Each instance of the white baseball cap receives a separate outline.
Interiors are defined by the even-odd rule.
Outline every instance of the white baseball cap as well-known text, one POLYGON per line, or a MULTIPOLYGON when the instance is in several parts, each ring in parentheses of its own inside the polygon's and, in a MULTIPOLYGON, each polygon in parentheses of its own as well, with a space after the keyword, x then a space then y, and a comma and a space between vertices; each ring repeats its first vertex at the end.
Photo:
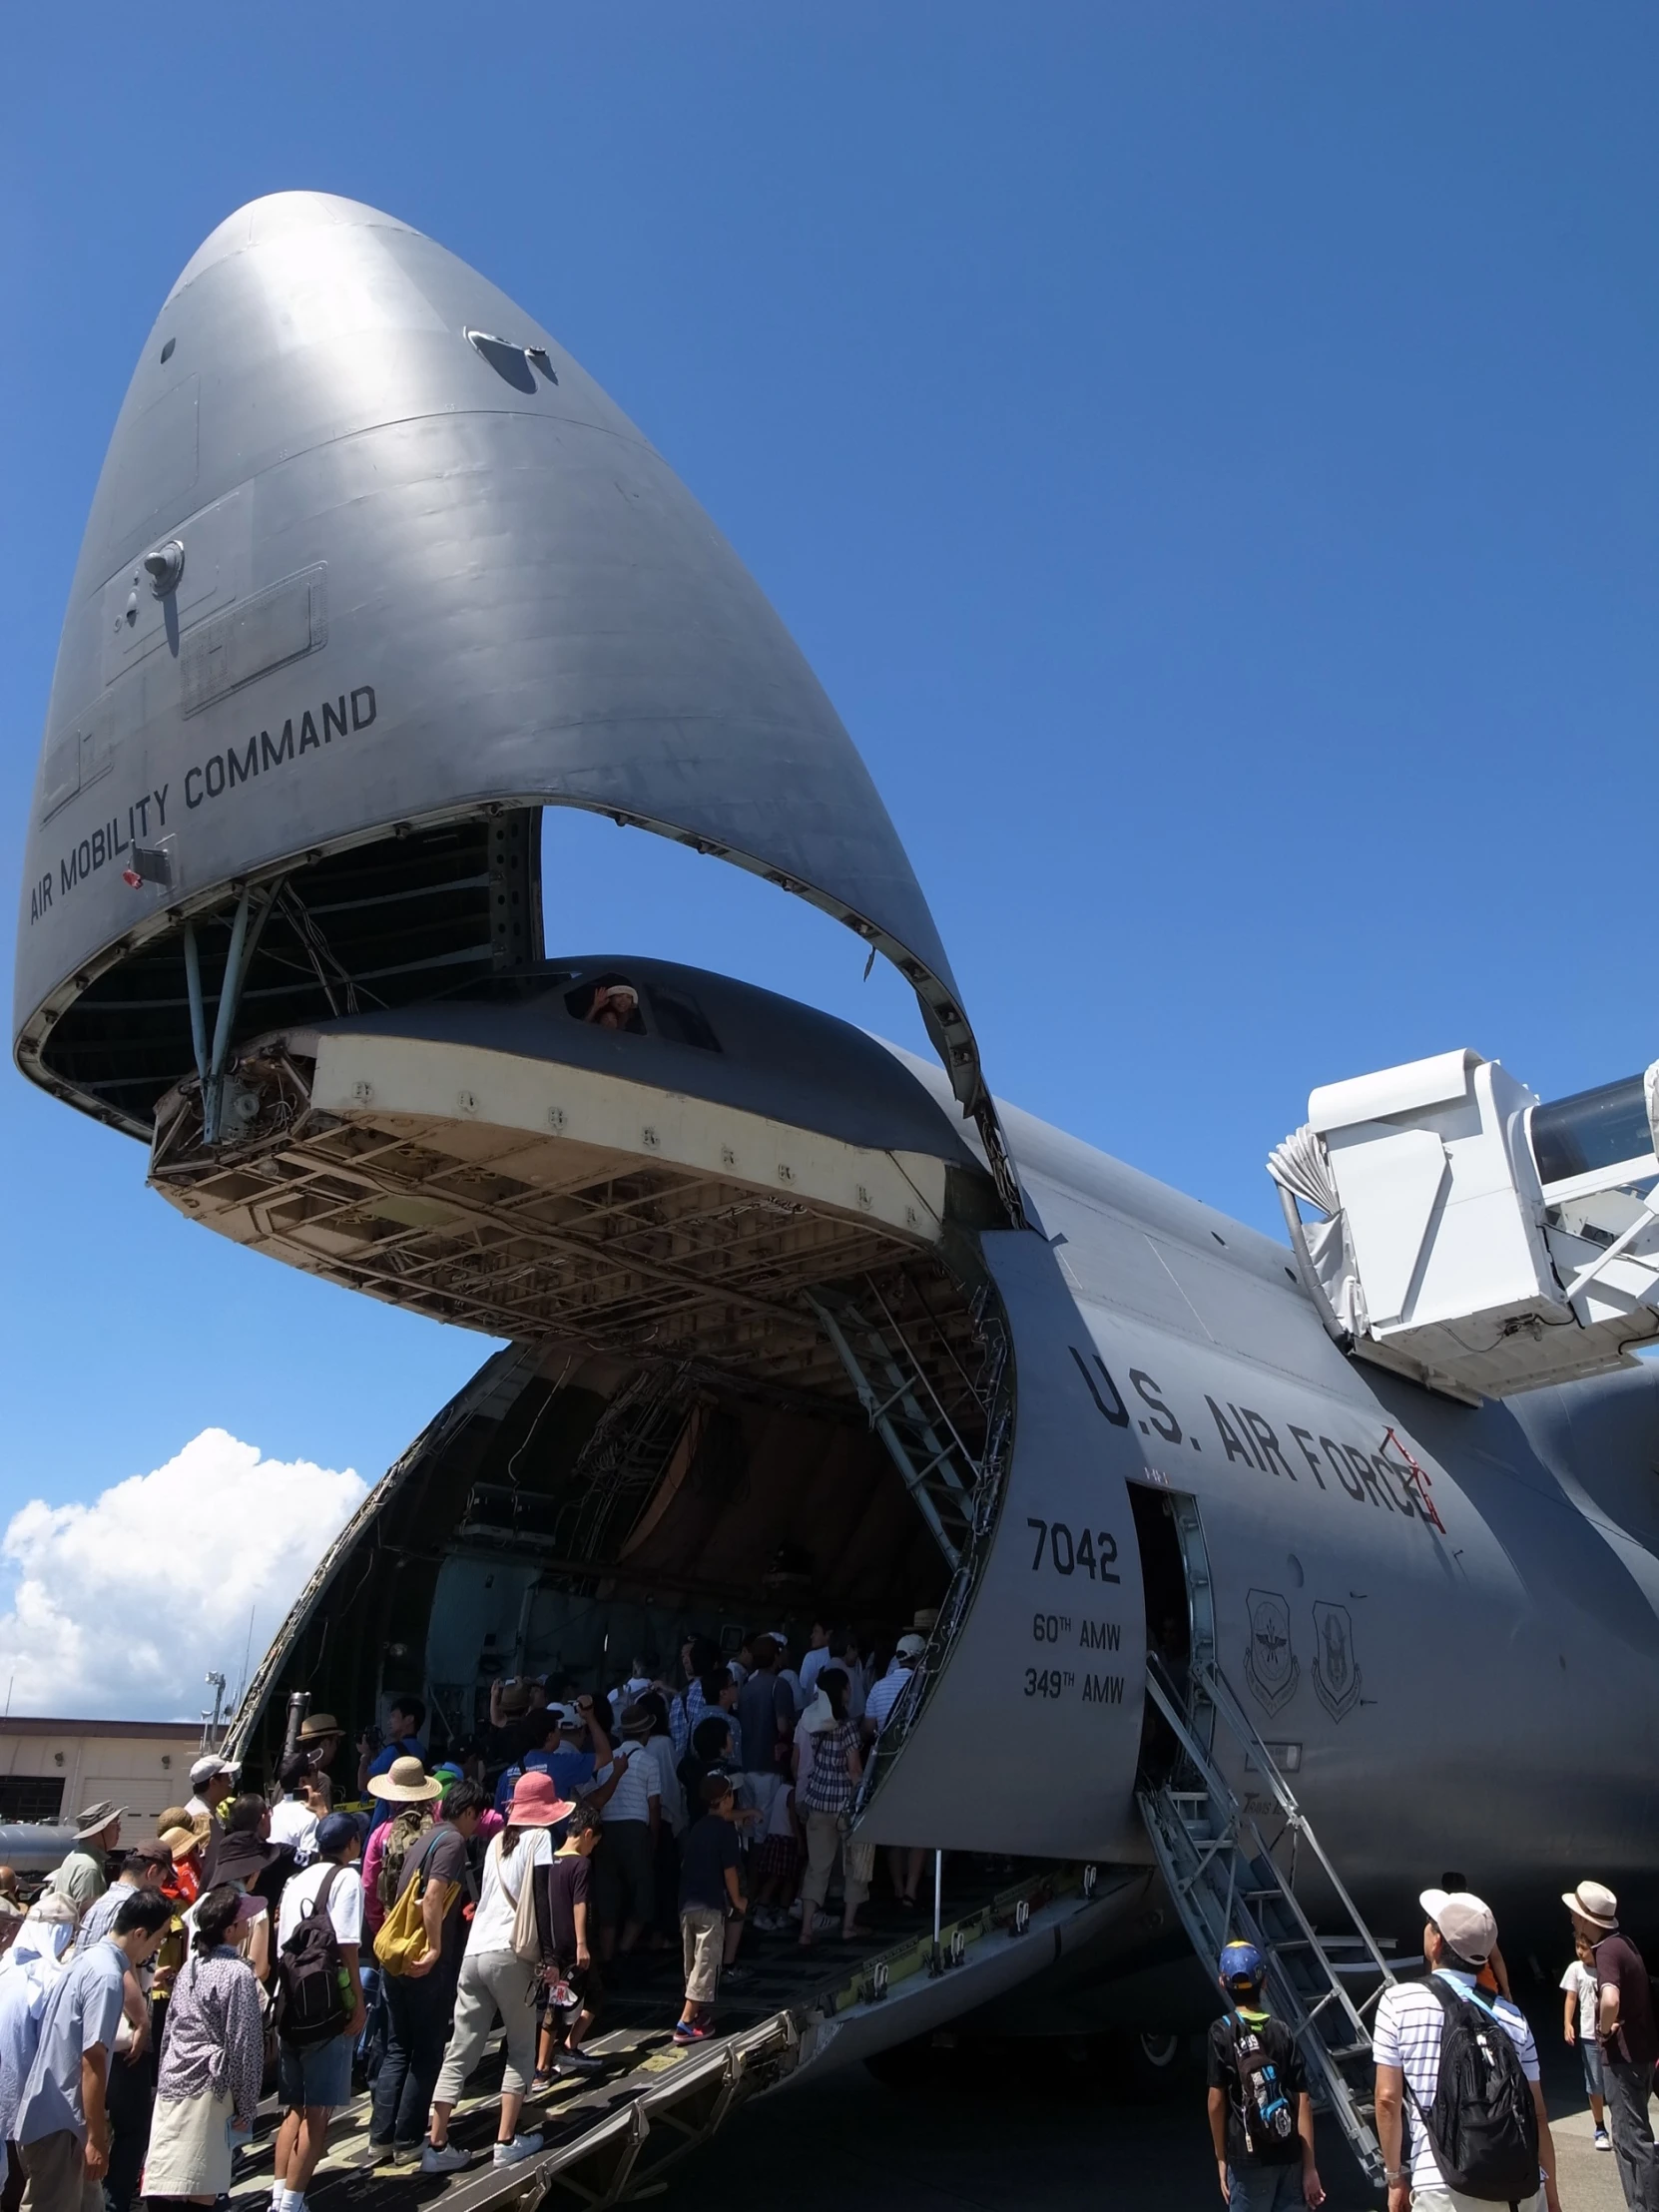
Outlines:
POLYGON ((1420 1894, 1419 1904, 1428 1920, 1435 1926, 1454 1955, 1472 1965, 1482 1965, 1497 1942, 1497 1930, 1494 1916, 1482 1900, 1468 1892, 1448 1893, 1440 1889, 1429 1889, 1420 1894))

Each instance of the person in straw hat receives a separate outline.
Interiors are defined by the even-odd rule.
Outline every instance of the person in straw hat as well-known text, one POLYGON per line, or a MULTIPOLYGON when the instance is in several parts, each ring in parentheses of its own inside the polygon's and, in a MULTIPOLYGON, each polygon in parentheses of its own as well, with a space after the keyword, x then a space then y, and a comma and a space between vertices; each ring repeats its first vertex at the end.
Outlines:
MULTIPOLYGON (((464 1943, 465 1925, 457 1907, 471 1884, 467 1847, 490 1800, 481 1786, 462 1780, 443 1793, 441 1818, 424 1829, 403 1851, 392 1876, 393 1841, 384 1846, 378 1877, 379 1900, 386 1912, 417 1883, 426 1947, 401 1973, 383 1976, 381 1987, 387 2022, 387 2045, 374 2085, 370 2141, 372 2152, 401 2161, 417 2159, 423 2152, 428 2110, 441 2068, 464 1943)), ((437 1786, 418 1758, 403 1754, 383 1774, 370 1778, 369 1790, 387 1805, 391 1827, 400 1827, 399 1808, 429 1810, 437 1786)))
POLYGON ((1659 2161, 1647 2109, 1659 2047, 1659 2033, 1647 1971, 1639 1950, 1619 1929, 1617 1896, 1600 1883, 1586 1880, 1561 1897, 1577 1934, 1587 1938, 1598 1986, 1598 2031, 1608 2120, 1623 2193, 1631 2212, 1659 2212, 1659 2161))

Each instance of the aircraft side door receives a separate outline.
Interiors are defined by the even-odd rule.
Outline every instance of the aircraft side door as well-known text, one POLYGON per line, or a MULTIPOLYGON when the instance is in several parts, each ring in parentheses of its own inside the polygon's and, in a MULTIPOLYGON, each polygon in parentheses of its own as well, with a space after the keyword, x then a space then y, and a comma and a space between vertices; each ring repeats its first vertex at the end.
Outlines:
POLYGON ((1004 1304, 1014 1365, 1014 1432, 1000 1511, 967 1613, 921 1714, 858 1827, 860 1840, 1047 1857, 1142 1860, 1148 1853, 1133 1794, 1144 1703, 1145 1629, 1141 1572, 1127 1483, 1145 1471, 1120 1383, 1097 1353, 1050 1246, 1032 1230, 985 1234, 983 1254, 1004 1304))

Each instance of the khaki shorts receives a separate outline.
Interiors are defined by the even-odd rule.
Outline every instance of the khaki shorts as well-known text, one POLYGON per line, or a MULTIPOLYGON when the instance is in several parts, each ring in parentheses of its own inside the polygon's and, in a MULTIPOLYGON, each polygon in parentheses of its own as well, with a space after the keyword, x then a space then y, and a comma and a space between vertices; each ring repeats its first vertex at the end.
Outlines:
POLYGON ((712 2005, 717 1994, 724 1945, 725 1914, 721 1909, 703 1906, 687 1906, 680 1914, 683 1946, 687 2002, 712 2005))

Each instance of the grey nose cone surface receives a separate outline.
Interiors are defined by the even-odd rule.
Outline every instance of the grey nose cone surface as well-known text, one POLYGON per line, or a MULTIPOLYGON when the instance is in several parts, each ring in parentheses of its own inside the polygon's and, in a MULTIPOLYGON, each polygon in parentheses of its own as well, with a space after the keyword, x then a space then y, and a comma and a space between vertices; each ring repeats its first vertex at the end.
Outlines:
POLYGON ((916 987, 963 1104, 981 1099, 977 1056, 926 901, 864 765, 812 671, 733 550, 650 444, 541 325, 455 257, 409 228, 356 203, 299 192, 253 203, 216 230, 181 275, 146 343, 107 452, 70 595, 31 813, 15 981, 14 1037, 24 1071, 128 1128, 144 1127, 150 1095, 94 1023, 60 1025, 91 983, 98 1004, 158 1005, 185 919, 224 914, 240 885, 328 859, 337 893, 341 852, 514 809, 561 803, 604 812, 735 860, 810 898, 893 957, 916 987), (130 847, 167 849, 165 883, 128 864, 130 847), (157 589, 156 549, 168 549, 172 586, 157 589))

